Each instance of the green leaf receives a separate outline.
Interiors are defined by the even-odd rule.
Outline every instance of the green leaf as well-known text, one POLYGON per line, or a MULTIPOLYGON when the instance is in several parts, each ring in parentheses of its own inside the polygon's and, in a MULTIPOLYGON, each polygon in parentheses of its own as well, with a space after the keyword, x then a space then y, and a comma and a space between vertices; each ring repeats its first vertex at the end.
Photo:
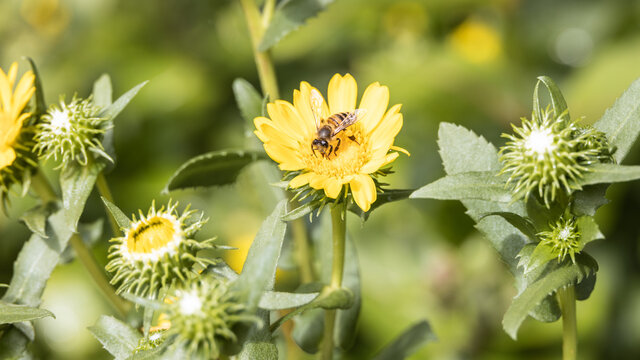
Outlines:
POLYGON ((488 216, 499 216, 503 218, 509 222, 513 226, 519 230, 533 241, 537 241, 537 231, 533 223, 528 219, 517 214, 508 212, 493 212, 485 215, 480 218, 483 219, 488 216))
POLYGON ((45 114, 47 110, 41 76, 40 75, 36 65, 32 58, 26 57, 30 64, 35 77, 34 83, 35 87, 35 101, 36 105, 35 107, 34 116, 36 119, 40 119, 41 115, 45 114))
POLYGON ((552 246, 546 244, 538 243, 533 251, 530 256, 526 258, 523 256, 521 261, 524 265, 524 271, 525 275, 529 275, 532 272, 541 270, 543 265, 544 266, 550 261, 558 258, 556 253, 553 250, 552 246), (528 262, 523 260, 528 259, 528 262))
POLYGON ((425 319, 407 329, 392 342, 380 351, 372 360, 399 360, 404 359, 410 356, 427 343, 437 339, 431 328, 430 324, 425 319))
POLYGON ((598 184, 586 186, 582 190, 574 193, 574 200, 572 204, 572 213, 577 216, 587 215, 594 216, 597 209, 602 206, 607 204, 609 202, 605 197, 606 192, 610 184, 598 184))
POLYGON ((47 310, 38 308, 21 305, 17 305, 4 302, 0 300, 0 324, 14 323, 33 320, 46 317, 51 317, 55 318, 54 314, 47 310))
POLYGON ((315 308, 303 312, 293 318, 294 326, 292 333, 292 337, 297 345, 303 350, 308 353, 313 354, 319 350, 319 346, 322 340, 324 328, 324 310, 315 308))
POLYGON ((260 151, 225 150, 206 153, 195 157, 189 160, 181 166, 171 177, 163 191, 166 192, 178 189, 226 185, 234 183, 238 175, 243 168, 253 162, 267 159, 266 153, 260 151))
POLYGON ((481 136, 476 135, 473 131, 467 129, 461 126, 444 122, 439 126, 438 139, 439 151, 446 174, 451 175, 468 172, 499 171, 502 166, 498 159, 498 153, 495 147, 481 136))
POLYGON ((101 109, 105 109, 112 104, 112 86, 110 76, 107 74, 103 74, 94 82, 92 96, 93 94, 93 104, 101 108, 101 109))
POLYGON ((250 248, 244 264, 242 272, 238 278, 233 284, 234 289, 238 291, 243 302, 247 304, 247 309, 251 312, 255 311, 264 291, 272 290, 275 282, 275 274, 278 261, 281 251, 287 224, 280 219, 284 213, 286 201, 283 200, 278 203, 272 213, 263 223, 250 248))
POLYGON ((640 179, 640 166, 628 166, 613 164, 607 164, 600 163, 589 166, 589 172, 585 173, 582 177, 577 179, 577 183, 582 186, 597 184, 624 182, 640 179))
MULTIPOLYGON (((254 326, 248 336, 247 340, 243 345, 241 350, 237 357, 241 360, 278 360, 278 351, 276 346, 274 343, 268 326, 264 326, 260 327, 254 326)), ((269 320, 269 311, 263 310, 258 310, 258 315, 264 324, 268 324, 269 320)))
POLYGON ((581 235, 580 241, 582 248, 587 244, 592 241, 597 240, 603 240, 605 237, 601 232, 594 218, 590 216, 581 216, 576 221, 576 225, 581 235))
POLYGON ((273 17, 258 47, 259 51, 266 51, 280 41, 284 37, 291 32, 295 30, 305 23, 310 18, 315 16, 326 8, 334 0, 286 0, 281 2, 275 10, 273 17))
POLYGON ((137 94, 143 86, 144 87, 149 81, 145 81, 137 85, 121 96, 115 101, 101 111, 98 116, 112 120, 116 118, 119 114, 129 103, 137 94))
POLYGON ((267 291, 262 296, 259 303, 260 308, 268 310, 280 310, 300 307, 309 303, 317 297, 320 293, 291 293, 283 292, 267 291))
MULTIPOLYGON (((78 232, 84 244, 90 249, 101 239, 103 228, 104 221, 103 218, 100 218, 95 221, 90 223, 79 223, 78 228, 78 232)), ((72 261, 76 256, 75 252, 71 246, 67 246, 67 247, 60 257, 59 263, 68 263, 72 261)))
POLYGON ((349 207, 349 211, 350 211, 358 215, 364 221, 368 220, 369 217, 374 210, 383 205, 388 203, 406 199, 416 190, 414 189, 391 189, 377 194, 377 198, 375 202, 370 207, 369 211, 364 212, 354 203, 349 207))
POLYGON ((27 211, 21 216, 20 220, 24 222, 31 232, 35 233, 44 238, 47 238, 46 231, 46 223, 47 219, 55 209, 55 203, 49 203, 47 204, 39 205, 27 211))
POLYGON ((547 76, 539 76, 534 90, 533 101, 533 108, 538 119, 542 119, 542 110, 540 105, 538 89, 541 82, 547 89, 550 95, 551 103, 555 116, 560 117, 566 121, 570 120, 567 104, 561 92, 553 80, 547 76))
POLYGON ((569 262, 565 263, 560 267, 548 273, 536 282, 528 285, 526 289, 516 296, 503 318, 503 329, 515 340, 517 336, 517 332, 521 324, 530 312, 551 293, 564 286, 578 283, 587 276, 597 271, 597 265, 593 259, 587 255, 579 253, 576 257, 576 265, 569 262))
POLYGON ((247 81, 241 78, 238 78, 233 81, 232 87, 237 105, 249 129, 254 128, 253 119, 262 115, 262 105, 263 99, 259 92, 247 81))
POLYGON ((282 218, 283 221, 292 221, 302 217, 310 213, 320 206, 321 201, 317 200, 315 201, 311 201, 299 206, 296 208, 284 214, 282 218))
POLYGON ((604 114, 594 125, 596 129, 605 133, 609 141, 611 146, 615 147, 616 151, 613 155, 617 163, 621 163, 635 142, 640 132, 640 79, 636 79, 631 85, 604 114))
POLYGON ((102 200, 120 228, 123 229, 128 229, 131 225, 131 220, 114 204, 109 201, 105 198, 101 197, 102 200))
POLYGON ((36 234, 32 234, 31 238, 24 245, 15 262, 13 276, 9 288, 2 298, 6 302, 20 304, 34 307, 38 307, 46 283, 56 265, 70 238, 71 232, 66 225, 64 214, 62 210, 49 217, 48 221, 50 226, 47 227, 47 238, 43 238, 36 234))
POLYGON ((62 208, 64 209, 66 224, 72 232, 76 232, 78 222, 83 211, 87 200, 92 191, 99 173, 104 169, 104 164, 100 162, 91 162, 85 166, 74 162, 67 165, 60 173, 60 183, 62 194, 62 208))
POLYGON ((445 200, 455 200, 472 199, 499 202, 508 203, 512 201, 512 196, 509 190, 505 186, 505 179, 497 176, 495 172, 489 171, 483 172, 468 172, 452 175, 448 175, 420 188, 411 194, 410 198, 427 198, 445 200))
POLYGON ((100 317, 95 325, 89 327, 88 329, 111 355, 118 359, 125 359, 131 356, 141 337, 140 333, 126 324, 110 316, 104 315, 100 317))

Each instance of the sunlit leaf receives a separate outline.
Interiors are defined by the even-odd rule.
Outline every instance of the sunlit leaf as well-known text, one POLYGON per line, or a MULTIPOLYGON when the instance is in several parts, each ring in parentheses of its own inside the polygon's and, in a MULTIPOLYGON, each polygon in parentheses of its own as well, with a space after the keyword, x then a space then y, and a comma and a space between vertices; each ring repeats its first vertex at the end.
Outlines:
POLYGON ((131 220, 114 204, 109 201, 103 197, 100 197, 120 228, 122 229, 126 229, 131 227, 131 220))
POLYGON ((496 172, 488 171, 482 172, 468 172, 451 175, 446 176, 420 188, 411 194, 410 198, 427 198, 445 200, 455 200, 472 199, 499 202, 508 203, 512 201, 512 195, 508 188, 505 187, 505 178, 496 176, 496 172))
POLYGON ((259 307, 268 310, 278 310, 294 308, 308 304, 317 297, 320 293, 291 293, 283 292, 267 291, 262 296, 259 303, 259 307))
POLYGON ((392 202, 403 200, 409 198, 411 194, 416 190, 414 189, 390 189, 378 194, 375 202, 371 206, 367 212, 363 212, 354 202, 349 208, 349 212, 350 211, 360 216, 363 221, 366 221, 374 210, 385 204, 392 202))
POLYGON ((262 115, 262 105, 263 99, 259 92, 247 81, 241 78, 234 79, 234 81, 232 86, 236 102, 245 121, 246 121, 248 128, 254 128, 253 122, 254 118, 262 115))
POLYGON ((542 119, 542 108, 540 104, 539 94, 538 90, 541 82, 546 87, 549 93, 551 102, 551 108, 553 109, 555 116, 557 116, 568 121, 570 118, 566 102, 561 92, 553 80, 547 76, 539 76, 534 90, 533 101, 533 108, 538 119, 542 119))
POLYGON ((423 320, 407 329, 401 334, 391 343, 381 350, 372 360, 400 360, 409 357, 426 344, 437 339, 430 325, 427 321, 423 320))
POLYGON ((70 230, 75 233, 79 219, 84 210, 85 204, 94 187, 97 178, 99 174, 104 168, 104 164, 97 162, 90 162, 87 166, 83 166, 75 162, 71 162, 60 172, 60 183, 62 194, 62 206, 64 210, 66 223, 70 230))
POLYGON ((40 119, 40 116, 46 113, 47 109, 45 100, 44 95, 44 91, 42 83, 42 80, 36 65, 32 58, 26 57, 30 64, 33 72, 35 76, 34 84, 35 88, 35 102, 36 104, 34 114, 34 119, 40 119))
POLYGON ((277 43, 288 34, 301 26, 310 18, 315 16, 326 8, 330 4, 335 0, 284 0, 277 6, 270 23, 264 34, 258 49, 261 51, 266 51, 277 43))
POLYGON ((4 302, 0 300, 0 324, 14 323, 33 320, 46 317, 51 317, 55 318, 54 314, 47 310, 38 308, 21 305, 17 305, 4 302))
POLYGON ((95 325, 89 327, 88 329, 111 355, 118 359, 125 359, 129 357, 137 346, 141 337, 140 333, 126 324, 110 316, 104 315, 100 317, 95 325))
POLYGON ((165 187, 164 192, 180 189, 201 187, 220 186, 234 183, 241 170, 246 166, 256 161, 267 159, 266 153, 259 151, 224 150, 222 151, 216 151, 199 155, 187 161, 173 174, 165 187))
POLYGON ((537 239, 536 235, 538 231, 536 229, 533 223, 528 219, 517 214, 508 212, 493 212, 482 216, 482 220, 488 216, 499 216, 503 218, 509 222, 513 226, 529 237, 532 241, 536 241, 537 239))
POLYGON ((148 81, 144 81, 131 89, 121 96, 115 101, 101 111, 97 116, 102 117, 112 120, 116 118, 120 113, 146 84, 148 83, 148 81))
POLYGON ((621 163, 630 150, 637 138, 640 131, 640 79, 633 82, 630 86, 603 115, 601 119, 594 124, 595 128, 605 133, 610 143, 616 150, 613 156, 617 163, 621 163))
POLYGON ((589 166, 589 172, 585 173, 582 177, 578 178, 577 183, 583 186, 590 185, 608 183, 613 183, 631 181, 640 179, 640 166, 629 166, 599 163, 589 166))

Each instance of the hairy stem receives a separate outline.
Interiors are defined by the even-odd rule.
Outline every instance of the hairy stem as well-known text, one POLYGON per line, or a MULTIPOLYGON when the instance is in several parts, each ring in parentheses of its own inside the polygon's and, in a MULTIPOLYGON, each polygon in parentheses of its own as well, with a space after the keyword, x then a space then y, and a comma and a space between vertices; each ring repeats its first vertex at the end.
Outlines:
POLYGON ((557 294, 562 313, 563 333, 563 360, 577 360, 577 333, 576 310, 576 304, 575 289, 573 285, 568 286, 558 290, 557 294))
MULTIPOLYGON (((332 223, 333 253, 332 259, 331 288, 341 288, 344 269, 345 249, 346 227, 346 203, 341 203, 331 208, 332 223)), ((322 360, 331 360, 333 355, 333 339, 335 323, 336 310, 327 310, 325 313, 325 322, 322 352, 322 360)))
MULTIPOLYGON (((129 309, 129 304, 117 295, 108 280, 102 266, 97 263, 91 252, 87 247, 78 233, 73 233, 70 239, 70 243, 80 261, 89 273, 95 283, 110 303, 118 312, 122 316, 126 315, 129 309)), ((49 182, 41 171, 37 171, 34 175, 32 180, 31 187, 41 199, 44 202, 56 201, 58 197, 51 186, 49 182)))

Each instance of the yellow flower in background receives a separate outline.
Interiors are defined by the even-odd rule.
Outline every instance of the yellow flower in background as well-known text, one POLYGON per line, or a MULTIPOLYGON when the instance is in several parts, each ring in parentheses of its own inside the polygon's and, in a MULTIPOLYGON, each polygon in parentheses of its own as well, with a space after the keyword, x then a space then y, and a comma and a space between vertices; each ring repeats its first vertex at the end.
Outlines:
POLYGON ((34 82, 35 76, 32 71, 27 71, 15 85, 19 66, 14 62, 6 73, 0 68, 0 198, 5 199, 5 195, 12 184, 22 182, 24 176, 29 174, 24 170, 29 167, 36 167, 31 151, 33 144, 32 135, 33 129, 26 124, 26 120, 32 115, 23 111, 35 92, 34 82))
POLYGON ((502 47, 499 33, 494 28, 483 22, 475 20, 466 20, 453 31, 450 39, 454 50, 471 63, 486 63, 494 60, 501 54, 502 47))
POLYGON ((327 103, 318 90, 306 82, 302 82, 299 90, 294 90, 293 104, 280 100, 267 104, 268 117, 255 117, 256 134, 263 143, 266 153, 279 164, 279 169, 291 172, 298 172, 289 183, 290 188, 296 189, 307 185, 316 190, 323 190, 327 198, 336 199, 342 193, 345 197, 350 190, 357 205, 364 211, 368 211, 372 203, 376 201, 379 185, 374 178, 379 175, 384 175, 386 167, 398 157, 398 151, 409 154, 404 149, 394 146, 394 141, 403 124, 403 117, 400 111, 401 105, 394 105, 388 111, 389 89, 376 82, 367 87, 357 108, 357 83, 350 74, 343 76, 336 74, 329 82, 327 103))

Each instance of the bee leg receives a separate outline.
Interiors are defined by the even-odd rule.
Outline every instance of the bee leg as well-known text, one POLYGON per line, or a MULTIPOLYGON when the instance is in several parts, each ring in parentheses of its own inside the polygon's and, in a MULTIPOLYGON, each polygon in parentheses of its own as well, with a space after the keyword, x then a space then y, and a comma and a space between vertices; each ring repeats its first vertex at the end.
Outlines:
POLYGON ((337 152, 341 143, 341 140, 338 136, 337 140, 337 144, 334 150, 334 155, 337 155, 337 152))
POLYGON ((326 152, 326 157, 328 158, 334 150, 334 147, 331 145, 329 145, 329 150, 327 154, 326 152))
POLYGON ((314 156, 315 157, 317 157, 315 149, 312 143, 311 145, 311 149, 314 156))
POLYGON ((350 140, 355 142, 359 145, 360 145, 357 141, 355 136, 352 135, 348 137, 350 140))

